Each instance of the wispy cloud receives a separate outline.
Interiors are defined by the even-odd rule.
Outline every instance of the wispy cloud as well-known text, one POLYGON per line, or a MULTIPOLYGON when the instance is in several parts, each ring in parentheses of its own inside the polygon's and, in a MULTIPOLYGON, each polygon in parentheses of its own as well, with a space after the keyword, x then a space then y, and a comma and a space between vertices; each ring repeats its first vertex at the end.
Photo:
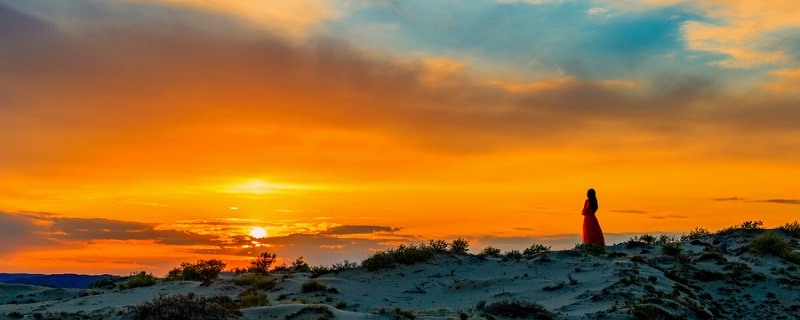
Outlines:
POLYGON ((784 204, 795 205, 800 205, 800 200, 798 199, 769 199, 765 200, 756 200, 751 202, 768 203, 784 204))
POLYGON ((738 197, 725 197, 723 198, 714 198, 711 200, 716 201, 742 201, 746 200, 738 197))

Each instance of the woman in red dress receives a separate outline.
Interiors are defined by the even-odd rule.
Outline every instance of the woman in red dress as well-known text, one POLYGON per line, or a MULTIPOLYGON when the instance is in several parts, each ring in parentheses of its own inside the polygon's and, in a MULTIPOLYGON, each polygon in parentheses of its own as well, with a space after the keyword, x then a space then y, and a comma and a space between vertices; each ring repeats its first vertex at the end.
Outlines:
POLYGON ((585 201, 582 213, 584 217, 583 228, 583 243, 591 243, 605 246, 603 233, 595 214, 598 209, 598 203, 594 189, 589 189, 587 193, 587 198, 585 201))

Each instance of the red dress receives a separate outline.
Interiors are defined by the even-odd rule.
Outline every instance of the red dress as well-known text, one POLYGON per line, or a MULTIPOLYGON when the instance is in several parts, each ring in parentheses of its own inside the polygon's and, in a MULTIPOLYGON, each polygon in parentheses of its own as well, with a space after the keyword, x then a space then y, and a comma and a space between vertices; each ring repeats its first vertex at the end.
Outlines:
POLYGON ((584 216, 583 229, 583 243, 591 243, 605 246, 604 238, 603 233, 594 212, 593 213, 589 207, 589 201, 588 198, 585 202, 582 212, 584 216))

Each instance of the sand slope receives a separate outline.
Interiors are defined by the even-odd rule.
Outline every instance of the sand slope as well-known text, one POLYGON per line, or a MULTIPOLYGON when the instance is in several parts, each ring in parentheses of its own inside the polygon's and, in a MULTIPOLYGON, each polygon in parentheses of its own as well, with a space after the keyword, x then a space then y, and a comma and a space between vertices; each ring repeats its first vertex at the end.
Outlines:
MULTIPOLYGON (((267 294, 272 305, 243 309, 244 319, 317 319, 407 318, 412 315, 417 318, 487 318, 482 306, 505 300, 533 301, 553 312, 558 319, 631 319, 636 312, 652 311, 654 305, 676 316, 688 319, 800 319, 800 272, 795 264, 772 255, 757 255, 747 252, 747 244, 762 231, 735 233, 723 236, 711 235, 682 245, 681 256, 665 256, 660 245, 629 243, 607 247, 607 253, 595 256, 572 250, 553 252, 516 260, 482 258, 472 255, 439 254, 430 262, 373 272, 358 268, 322 275, 315 280, 326 285, 329 290, 303 293, 300 288, 309 278, 309 273, 275 274, 278 286, 267 294), (711 251, 721 255, 703 254, 711 251)), ((202 286, 197 282, 160 282, 154 286, 124 290, 58 289, 25 285, 0 284, 0 316, 9 319, 13 311, 30 318, 35 313, 54 318, 96 318, 131 319, 125 312, 128 307, 164 294, 193 292, 202 296, 226 295, 235 299, 246 287, 233 285, 230 279, 237 276, 226 272, 221 279, 208 286, 202 286)), ((793 247, 798 248, 797 240, 792 240, 793 247)))

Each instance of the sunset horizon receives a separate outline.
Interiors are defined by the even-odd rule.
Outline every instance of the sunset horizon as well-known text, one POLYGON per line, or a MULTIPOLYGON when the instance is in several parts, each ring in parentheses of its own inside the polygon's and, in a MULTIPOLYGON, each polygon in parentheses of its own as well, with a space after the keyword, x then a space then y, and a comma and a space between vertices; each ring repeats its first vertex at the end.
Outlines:
POLYGON ((263 251, 275 252, 287 265, 302 255, 312 266, 362 260, 378 250, 438 239, 467 239, 472 253, 487 246, 521 250, 535 243, 566 250, 581 242, 582 209, 589 187, 597 190, 597 215, 607 246, 645 233, 680 235, 699 227, 714 231, 746 221, 762 221, 767 229, 798 220, 800 165, 800 2, 642 0, 573 2, 542 0, 426 1, 354 1, 308 0, 277 3, 254 1, 147 0, 81 1, 0 0, 0 227, 0 273, 68 273, 125 275, 144 270, 160 276, 186 260, 221 259, 231 268, 245 266, 263 251))

